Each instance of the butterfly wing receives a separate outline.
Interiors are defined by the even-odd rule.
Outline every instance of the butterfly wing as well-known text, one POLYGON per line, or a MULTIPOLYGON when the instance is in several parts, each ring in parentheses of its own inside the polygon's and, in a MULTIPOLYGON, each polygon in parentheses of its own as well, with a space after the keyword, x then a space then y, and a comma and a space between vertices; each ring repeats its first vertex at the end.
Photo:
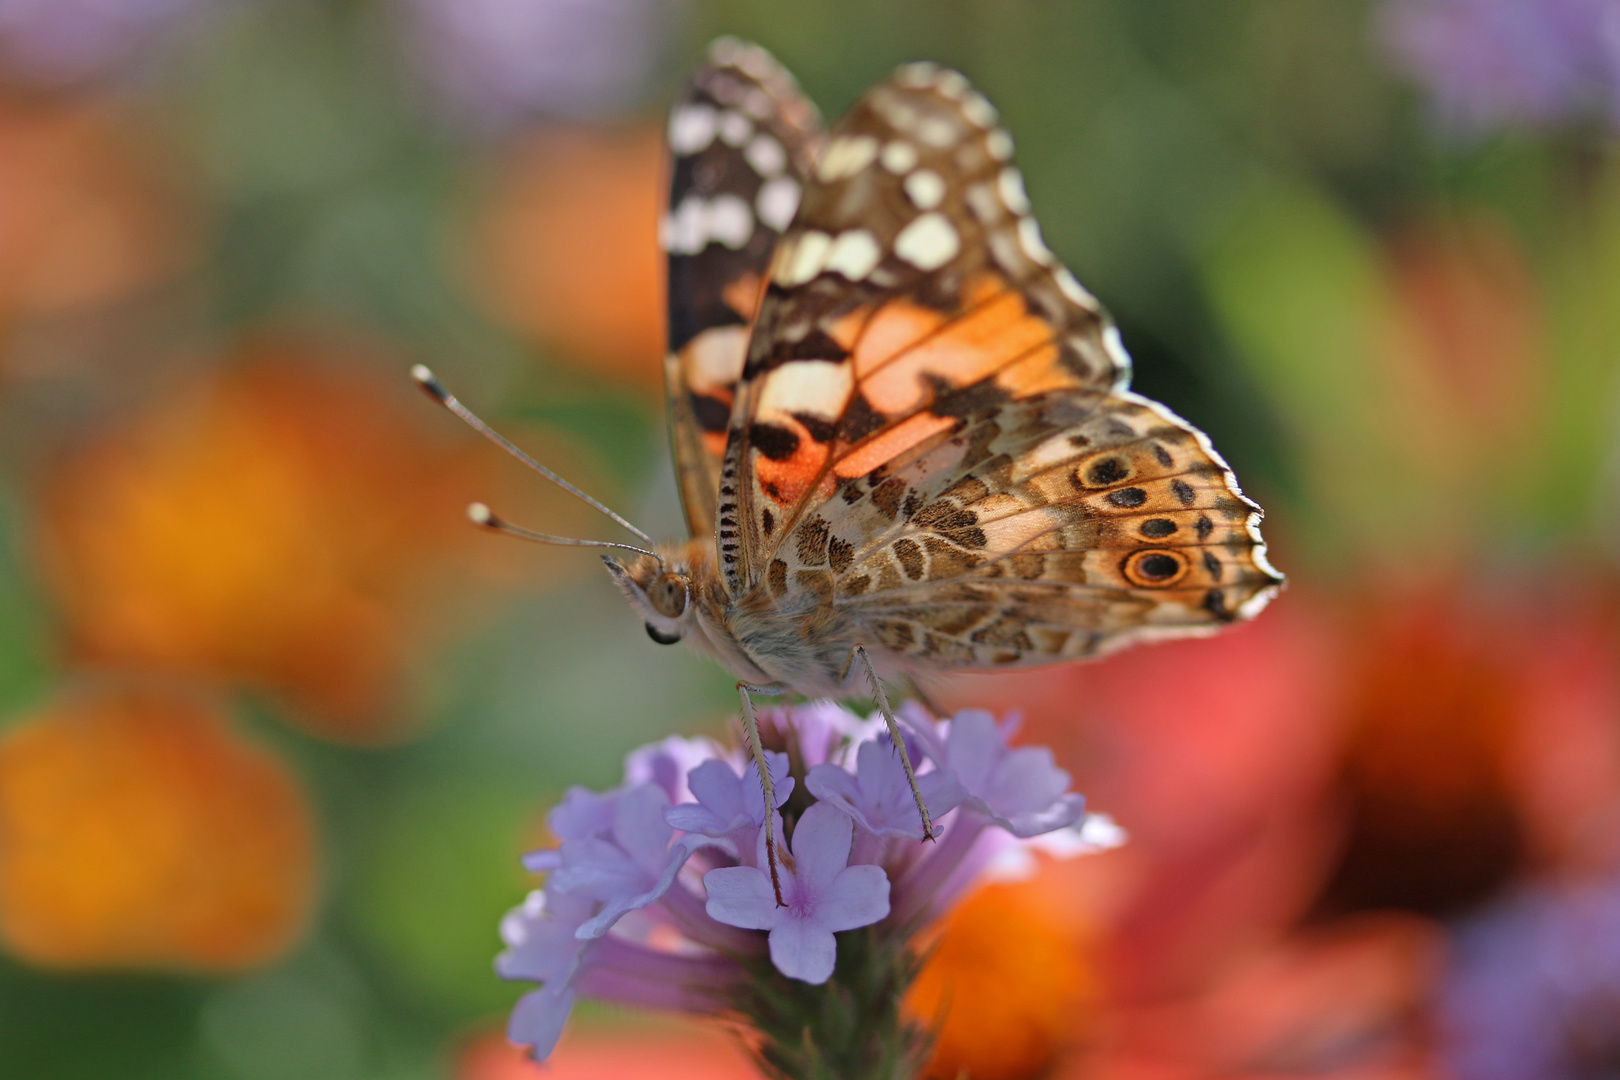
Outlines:
POLYGON ((714 530, 719 470, 731 410, 764 273, 778 239, 797 208, 821 127, 818 113, 783 69, 760 48, 723 38, 712 45, 706 62, 694 73, 671 110, 668 133, 671 156, 670 200, 661 238, 668 258, 668 348, 665 367, 668 419, 682 498, 692 536, 714 530))
POLYGON ((1137 636, 1194 633, 1259 611, 1282 579, 1267 564, 1257 528, 1260 515, 1203 435, 1171 412, 1126 390, 1130 363, 1105 312, 1045 248, 993 108, 956 73, 913 64, 873 89, 833 131, 792 226, 777 248, 745 366, 722 467, 719 533, 722 572, 734 597, 763 588, 787 611, 829 604, 845 632, 926 663, 974 666, 1043 662, 1096 653, 1137 636))

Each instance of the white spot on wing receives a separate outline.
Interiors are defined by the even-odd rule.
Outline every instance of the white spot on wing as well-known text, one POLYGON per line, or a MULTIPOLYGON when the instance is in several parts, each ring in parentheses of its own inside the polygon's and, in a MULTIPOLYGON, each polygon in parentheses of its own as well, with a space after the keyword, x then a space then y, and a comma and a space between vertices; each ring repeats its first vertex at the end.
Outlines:
POLYGON ((962 102, 961 108, 964 115, 972 122, 982 128, 990 128, 994 126, 998 118, 997 110, 983 95, 972 91, 962 102))
POLYGON ((968 90, 969 86, 967 79, 958 72, 951 70, 941 72, 935 82, 935 87, 942 95, 954 99, 959 99, 968 90))
POLYGON ((992 156, 998 160, 1004 161, 1011 158, 1014 147, 1012 138, 1005 130, 998 128, 989 133, 986 139, 986 145, 992 156))
POLYGON ((779 232, 785 230, 796 211, 801 195, 798 183, 790 177, 780 176, 766 182, 760 189, 756 197, 756 210, 762 223, 779 232))
POLYGON ((753 123, 748 117, 739 112, 729 110, 719 115, 718 130, 721 140, 732 147, 741 146, 753 133, 753 123))
POLYGON ((1058 266, 1054 272, 1054 277, 1060 289, 1068 299, 1089 310, 1095 311, 1098 307, 1095 297, 1086 290, 1066 267, 1058 266))
POLYGON ((686 105, 672 111, 669 126, 669 144, 673 153, 684 156, 694 154, 709 146, 715 136, 718 117, 714 109, 706 105, 686 105))
POLYGON ((1052 254, 1044 243, 1038 225, 1033 218, 1026 217, 1020 220, 1018 226, 1019 243, 1028 257, 1038 263, 1047 264, 1054 260, 1052 254))
POLYGON ((849 177, 866 167, 878 154, 878 144, 875 138, 863 135, 837 138, 829 145, 818 167, 818 176, 822 181, 831 182, 849 177))
POLYGON ((918 157, 915 147, 909 143, 901 140, 894 140, 884 146, 881 156, 882 166, 892 173, 899 175, 908 172, 917 165, 918 157))
POLYGON ((913 87, 923 87, 933 83, 939 70, 934 63, 926 61, 921 61, 905 64, 896 73, 897 80, 903 85, 913 87))
POLYGON ((853 229, 840 234, 832 246, 826 260, 825 270, 838 272, 851 281, 864 280, 881 258, 881 250, 874 236, 866 229, 853 229))
POLYGON ((684 374, 689 387, 700 392, 732 385, 740 378, 744 364, 749 328, 740 324, 710 328, 693 339, 682 353, 685 364, 684 374))
POLYGON ((700 196, 690 195, 664 218, 661 238, 664 249, 672 255, 694 254, 703 247, 707 239, 707 228, 704 201, 700 196))
POLYGON ((944 180, 936 172, 926 169, 919 169, 906 177, 903 183, 904 189, 914 205, 923 210, 930 210, 939 205, 945 193, 946 187, 944 180))
POLYGON ((719 195, 709 203, 707 217, 707 230, 709 238, 717 241, 735 251, 745 246, 754 229, 753 214, 746 202, 734 195, 719 195))
POLYGON ((786 163, 785 151, 776 139, 766 134, 760 134, 749 143, 744 152, 745 158, 753 169, 763 177, 773 177, 782 171, 786 163))
POLYGON ((759 411, 784 413, 807 412, 833 420, 840 415, 852 392, 854 374, 852 365, 847 362, 811 359, 789 362, 773 370, 766 376, 759 401, 759 411))
POLYGON ((898 234, 895 241, 896 254, 924 271, 931 271, 948 263, 960 250, 960 240, 956 230, 941 213, 926 213, 915 219, 898 234))
POLYGON ((916 125, 915 134, 921 141, 932 146, 942 148, 952 145, 958 138, 957 126, 946 119, 936 116, 923 117, 916 125))
POLYGON ((808 281, 817 275, 825 264, 826 256, 831 245, 831 236, 821 231, 809 231, 799 236, 788 251, 784 252, 783 265, 777 279, 782 285, 795 286, 808 281))
POLYGON ((1020 171, 1010 166, 1003 169, 997 178, 998 190, 1003 201, 1015 215, 1028 214, 1031 208, 1020 171))

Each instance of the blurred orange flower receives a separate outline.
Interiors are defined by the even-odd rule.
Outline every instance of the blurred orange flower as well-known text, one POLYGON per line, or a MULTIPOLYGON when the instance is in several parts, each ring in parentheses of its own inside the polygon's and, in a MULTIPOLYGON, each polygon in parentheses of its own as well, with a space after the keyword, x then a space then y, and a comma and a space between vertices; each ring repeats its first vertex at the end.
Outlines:
POLYGON ((320 736, 367 743, 409 732, 404 677, 421 639, 445 624, 448 602, 431 594, 461 589, 462 575, 434 571, 448 554, 501 562, 517 547, 474 532, 463 511, 499 457, 413 392, 398 360, 396 379, 383 378, 353 362, 367 350, 337 340, 267 339, 248 349, 233 371, 177 392, 126 427, 79 451, 55 470, 44 487, 42 552, 78 656, 83 660, 189 671, 281 691, 303 708, 292 718, 320 736))
POLYGON ((271 755, 234 735, 216 709, 189 694, 123 687, 73 695, 8 731, 0 742, 0 934, 14 953, 37 964, 68 967, 151 966, 228 970, 259 964, 286 947, 305 922, 314 893, 315 838, 309 809, 295 781, 271 755))
POLYGON ((953 909, 925 943, 927 961, 905 999, 906 1010, 922 1023, 940 1023, 931 1059, 921 1075, 931 1080, 952 1080, 965 1075, 978 1080, 1025 1080, 1046 1075, 1055 1060, 1085 1040, 1098 987, 1083 908, 1068 891, 1062 869, 1046 863, 1047 872, 1022 882, 986 884, 953 909))
POLYGON ((182 268, 197 253, 198 225, 172 179, 155 166, 155 155, 141 152, 128 136, 130 117, 116 115, 112 107, 0 94, 0 329, 10 329, 20 318, 61 316, 124 297, 182 268))
POLYGON ((525 336, 556 349, 558 357, 590 365, 592 371, 654 389, 661 385, 664 329, 661 259, 657 238, 663 165, 662 139, 658 129, 612 131, 548 130, 511 149, 494 167, 482 194, 470 241, 471 273, 479 293, 502 320, 525 336))

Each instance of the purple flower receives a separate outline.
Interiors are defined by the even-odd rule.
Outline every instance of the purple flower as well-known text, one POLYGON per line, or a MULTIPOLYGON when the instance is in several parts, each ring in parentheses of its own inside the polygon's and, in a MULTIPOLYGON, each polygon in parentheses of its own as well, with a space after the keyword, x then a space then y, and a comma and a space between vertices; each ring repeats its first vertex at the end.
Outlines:
POLYGON ((204 16, 225 5, 219 0, 5 0, 0 5, 0 65, 10 75, 35 84, 60 86, 110 77, 155 58, 204 16))
MULTIPOLYGON (((878 836, 923 839, 922 825, 902 762, 887 734, 858 744, 855 775, 832 763, 813 766, 806 777, 807 787, 818 799, 829 802, 851 816, 864 829, 878 836)), ((917 775, 918 787, 934 821, 960 803, 968 794, 951 772, 941 770, 917 775)))
POLYGON ((628 109, 647 87, 680 5, 669 0, 404 0, 406 49, 428 89, 453 117, 486 129, 501 128, 534 114, 574 119, 591 118, 628 109))
POLYGON ((1524 890, 1465 924, 1458 933, 1454 961, 1441 1007, 1443 1046, 1457 1080, 1579 1080, 1613 1075, 1620 1058, 1620 875, 1603 881, 1574 885, 1550 885, 1524 890))
POLYGON ((657 785, 646 784, 623 791, 614 805, 610 839, 595 835, 563 840, 556 859, 538 865, 553 870, 550 883, 558 892, 585 897, 602 902, 602 909, 581 924, 575 932, 582 938, 601 937, 626 913, 644 908, 660 899, 669 890, 692 851, 711 842, 705 837, 684 837, 672 844, 673 828, 664 820, 667 798, 657 785))
POLYGON ((688 773, 704 762, 725 756, 713 740, 706 737, 690 737, 670 736, 659 742, 640 747, 628 754, 625 763, 625 784, 632 785, 655 783, 664 790, 671 803, 683 803, 693 798, 687 783, 688 773))
POLYGON ((1437 123, 1454 134, 1471 137, 1493 129, 1520 125, 1544 126, 1592 115, 1620 127, 1620 7, 1611 0, 1388 0, 1380 13, 1381 34, 1398 67, 1427 90, 1437 123))
POLYGON ((1008 741, 1017 728, 1013 720, 998 727, 991 713, 980 710, 961 710, 949 723, 945 739, 941 743, 936 732, 919 732, 930 745, 937 765, 951 770, 967 793, 961 804, 964 811, 981 816, 1022 839, 1074 825, 1084 814, 1084 797, 1069 791, 1070 775, 1056 765, 1050 749, 1043 747, 1010 747, 1008 741))
POLYGON ((508 1024, 508 1035, 512 1042, 534 1046, 535 1057, 543 1059, 553 1050, 574 1002, 573 980, 585 952, 593 943, 580 940, 575 931, 591 914, 595 906, 587 899, 547 890, 532 891, 522 906, 509 912, 500 923, 500 934, 507 948, 496 958, 495 969, 503 979, 539 982, 542 987, 523 996, 514 1008, 508 1024))
MULTIPOLYGON (((755 834, 765 822, 763 787, 753 766, 743 766, 741 774, 726 761, 714 759, 702 763, 690 771, 688 783, 696 802, 665 808, 665 821, 676 829, 726 841, 734 855, 752 854, 755 847, 755 834)), ((786 754, 768 751, 765 755, 775 794, 775 809, 780 808, 791 795, 796 781, 789 775, 790 760, 786 754)))
POLYGON ((548 817, 561 846, 525 856, 525 865, 550 877, 501 924, 506 948, 496 963, 501 976, 540 983, 513 1010, 509 1034, 544 1059, 554 1045, 577 996, 700 1014, 719 1014, 735 1007, 739 988, 752 979, 785 977, 811 984, 826 983, 836 970, 837 932, 878 923, 900 955, 910 934, 986 874, 1018 872, 1027 836, 1045 833, 1037 843, 1069 855, 1118 840, 1107 828, 1080 829, 1081 801, 1045 750, 1008 746, 1013 724, 999 725, 986 713, 965 712, 943 725, 914 705, 903 710, 908 751, 920 765, 919 785, 934 814, 946 818, 945 836, 938 844, 920 844, 920 825, 900 760, 880 724, 826 702, 762 713, 762 726, 789 751, 766 753, 780 809, 795 790, 790 764, 809 767, 805 787, 819 799, 801 813, 779 865, 784 906, 778 906, 764 855, 765 801, 752 765, 706 740, 665 740, 628 755, 625 786, 599 793, 573 787, 548 817), (772 976, 745 958, 769 953, 772 976), (692 801, 670 806, 670 799, 689 794, 692 801))
POLYGON ((725 867, 709 871, 704 878, 708 915, 723 923, 742 928, 769 931, 769 947, 772 964, 782 975, 813 984, 824 983, 833 973, 836 956, 835 932, 871 925, 889 913, 889 883, 882 867, 867 865, 847 866, 853 838, 851 819, 833 806, 819 802, 804 812, 793 834, 792 858, 782 860, 781 879, 784 906, 778 906, 769 874, 756 866, 725 867))

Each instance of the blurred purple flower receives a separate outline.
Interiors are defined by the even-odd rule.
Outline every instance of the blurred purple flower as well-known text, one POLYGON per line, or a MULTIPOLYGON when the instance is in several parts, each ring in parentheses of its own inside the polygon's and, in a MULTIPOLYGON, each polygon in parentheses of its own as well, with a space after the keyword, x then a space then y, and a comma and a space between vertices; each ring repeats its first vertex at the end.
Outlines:
MULTIPOLYGON (((889 914, 889 882, 882 867, 871 865, 847 866, 853 840, 852 819, 830 804, 817 803, 804 812, 793 835, 791 859, 783 860, 781 882, 784 906, 778 905, 769 874, 757 866, 718 867, 704 875, 708 914, 722 923, 741 928, 767 931, 771 963, 785 976, 813 984, 823 983, 832 975, 837 955, 834 933, 874 924, 889 914)), ((764 854, 760 851, 755 862, 764 863, 764 854)))
POLYGON ((503 128, 532 115, 573 119, 594 118, 632 107, 650 81, 681 5, 672 0, 400 0, 404 7, 405 46, 418 74, 441 107, 453 118, 486 130, 503 128))
POLYGON ((1380 34, 1398 66, 1428 91, 1431 109, 1443 130, 1466 137, 1509 126, 1547 126, 1591 116, 1620 128, 1620 5, 1613 0, 1387 0, 1380 14, 1380 34))
POLYGON ((1545 886, 1517 893, 1463 926, 1458 935, 1456 954, 1441 1010, 1443 1039, 1449 1064, 1457 1080, 1590 1080, 1615 1076, 1620 1068, 1620 878, 1574 886, 1545 886))
POLYGON ((224 0, 0 0, 0 68, 10 77, 36 85, 61 86, 114 77, 151 60, 193 26, 199 18, 224 6, 224 0))

